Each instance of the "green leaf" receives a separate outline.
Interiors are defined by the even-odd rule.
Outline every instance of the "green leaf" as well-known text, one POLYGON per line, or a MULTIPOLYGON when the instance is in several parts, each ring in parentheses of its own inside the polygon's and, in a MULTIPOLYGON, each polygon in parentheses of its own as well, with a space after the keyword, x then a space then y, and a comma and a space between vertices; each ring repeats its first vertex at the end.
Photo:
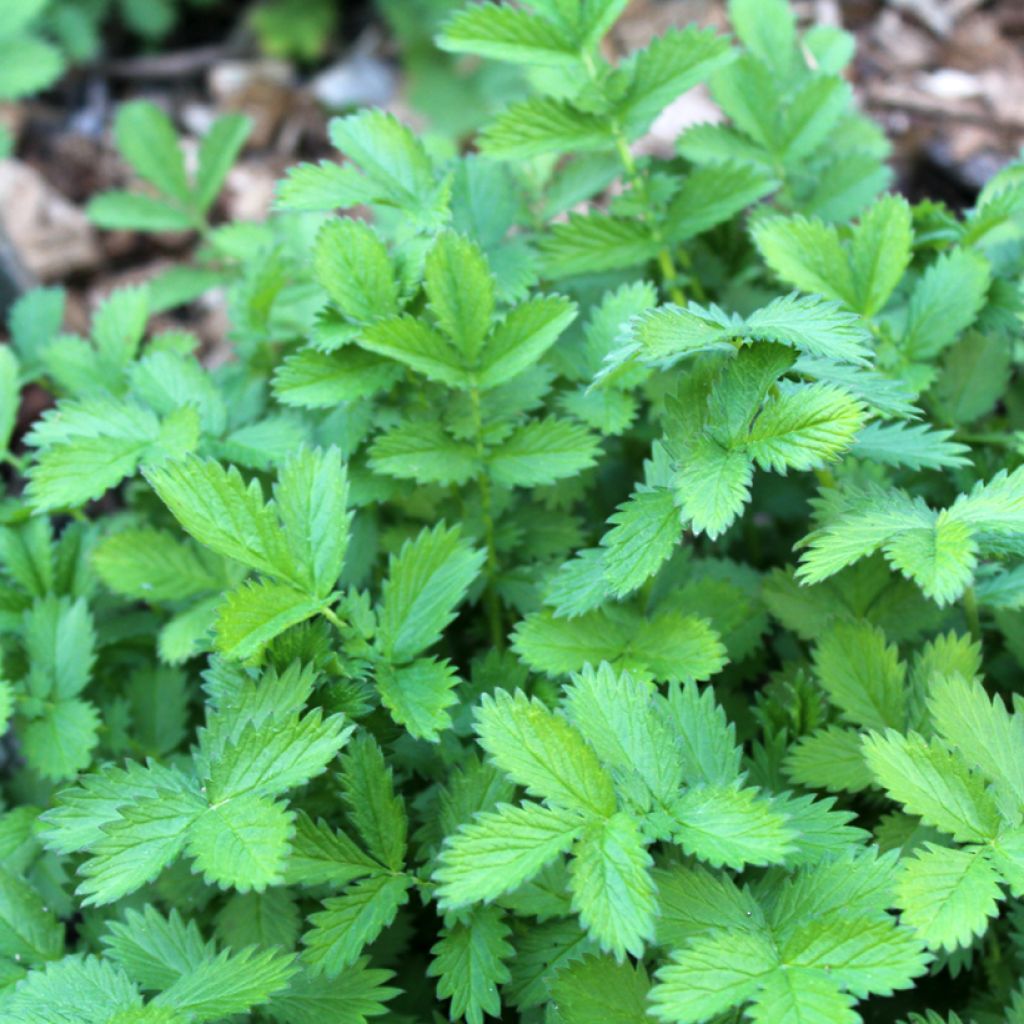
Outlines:
POLYGON ((735 727, 729 723, 722 708, 717 705, 711 687, 701 691, 693 682, 669 687, 664 711, 671 729, 677 737, 677 751, 682 763, 682 777, 688 784, 727 785, 737 780, 740 772, 741 750, 736 741, 735 727))
POLYGON ((6 31, 0 42, 0 97, 4 100, 17 100, 46 88, 59 78, 64 69, 64 61, 59 49, 33 35, 7 35, 6 31))
POLYGON ((918 816, 925 822, 963 842, 984 842, 994 839, 1000 828, 1000 814, 994 798, 988 794, 985 779, 972 773, 964 761, 937 741, 929 743, 916 733, 904 735, 889 729, 884 735, 871 735, 865 738, 863 748, 866 761, 877 782, 909 813, 918 816))
MULTIPOLYGON (((420 140, 392 115, 379 110, 368 109, 343 118, 334 118, 328 125, 331 142, 361 169, 362 176, 344 175, 344 191, 338 192, 328 208, 376 201, 403 210, 421 224, 434 224, 447 206, 447 188, 438 186, 431 160, 420 140)), ((336 187, 343 177, 335 174, 330 179, 332 187, 336 187)))
POLYGON ((122 531, 105 538, 93 552, 93 564, 102 581, 115 593, 134 598, 154 602, 182 600, 206 592, 218 590, 227 582, 224 565, 203 552, 189 541, 182 541, 168 532, 147 527, 122 531))
POLYGON ((850 723, 870 729, 904 728, 906 715, 906 671, 895 646, 887 645, 884 632, 866 622, 837 622, 819 642, 814 653, 814 668, 819 681, 833 703, 850 723))
POLYGON ((481 150, 485 155, 501 160, 523 160, 551 153, 581 152, 614 148, 614 139, 606 119, 592 113, 581 111, 564 101, 546 97, 536 97, 512 105, 491 122, 480 135, 481 150))
POLYGON ((284 877, 285 884, 313 886, 327 884, 340 887, 357 878, 380 872, 380 865, 360 849, 344 832, 332 830, 322 819, 315 822, 300 810, 296 815, 295 829, 284 877))
POLYGON ((979 679, 970 679, 951 671, 948 663, 940 670, 951 673, 932 680, 928 697, 928 710, 937 733, 960 753, 967 763, 983 772, 987 777, 1008 787, 1018 801, 1024 801, 1024 715, 1009 713, 1000 697, 989 697, 979 679))
POLYGON ((442 50, 458 53, 469 53, 501 61, 544 66, 575 66, 582 57, 573 40, 562 33, 558 25, 525 11, 493 3, 477 3, 460 10, 445 25, 436 42, 442 50))
POLYGON ((455 440, 438 424, 431 421, 412 421, 379 434, 370 448, 370 466, 374 471, 400 479, 408 479, 423 483, 433 483, 461 485, 479 474, 482 468, 475 446, 468 442, 455 440))
POLYGON ((285 406, 314 409, 334 408, 341 404, 368 398, 380 391, 390 389, 403 375, 402 367, 361 349, 351 346, 329 353, 307 348, 286 357, 275 370, 272 383, 275 398, 285 406))
POLYGON ((267 1003, 273 995, 285 989, 297 970, 292 956, 273 949, 263 950, 249 947, 236 953, 223 952, 216 957, 207 959, 193 971, 178 980, 154 999, 153 1005, 172 1007, 198 1022, 219 1020, 232 1015, 246 1013, 252 1008, 267 1003))
POLYGON ((850 258, 854 289, 857 297, 855 310, 866 318, 872 317, 884 307, 901 279, 910 261, 913 236, 910 207, 906 200, 897 196, 886 196, 871 207, 861 218, 854 232, 850 249, 850 258))
POLYGON ((58 780, 71 778, 89 766, 93 751, 98 744, 101 719, 92 703, 76 699, 59 699, 48 706, 41 716, 25 725, 21 733, 25 756, 36 773, 45 779, 58 780))
POLYGON ((743 210, 775 190, 778 184, 766 171, 754 165, 732 161, 724 163, 713 163, 698 167, 688 174, 673 198, 666 213, 666 233, 675 242, 683 242, 733 218, 743 210))
POLYGON ((585 215, 571 213, 567 222, 553 225, 549 233, 542 238, 540 245, 543 273, 555 279, 581 274, 597 272, 645 263, 656 256, 660 247, 649 226, 640 221, 595 212, 585 215))
MULTIPOLYGON (((447 334, 468 364, 474 363, 479 355, 484 340, 490 329, 495 304, 494 281, 486 257, 478 245, 467 237, 448 231, 439 235, 426 258, 424 269, 424 286, 431 309, 442 331, 447 334)), ((516 15, 524 12, 509 11, 516 15)))
POLYGON ((842 991, 836 983, 816 972, 797 968, 773 973, 765 982, 747 1016, 755 1024, 780 1024, 784 1022, 795 1024, 858 1024, 862 1018, 853 1009, 854 997, 842 991))
POLYGON ((25 682, 31 695, 40 699, 66 700, 80 694, 89 683, 95 660, 96 637, 92 616, 85 600, 51 597, 36 600, 24 618, 24 642, 30 668, 25 682))
POLYGON ((477 381, 482 390, 490 389, 506 382, 536 363, 576 318, 576 305, 561 296, 543 296, 531 299, 513 308, 486 341, 481 353, 477 381))
POLYGON ((643 134, 657 115, 676 98, 710 76, 712 72, 728 63, 733 57, 727 38, 711 30, 692 27, 668 31, 658 36, 626 64, 625 69, 630 81, 626 94, 619 106, 619 114, 630 137, 634 139, 643 134))
POLYGON ((445 910, 494 899, 517 888, 570 847, 581 832, 584 820, 577 815, 563 810, 552 809, 527 801, 519 807, 499 803, 497 810, 482 813, 445 841, 434 876, 440 908, 445 910))
POLYGON ((594 752, 566 720, 550 711, 538 700, 529 698, 519 690, 512 694, 505 690, 498 690, 492 695, 484 695, 476 714, 476 729, 480 743, 497 766, 532 795, 549 800, 552 804, 592 815, 607 816, 615 811, 615 796, 611 779, 604 770, 594 752))
POLYGON ((763 468, 783 473, 790 468, 800 470, 820 468, 850 448, 864 422, 865 410, 862 404, 840 389, 827 384, 815 384, 784 392, 767 403, 751 427, 746 444, 747 453, 763 468))
POLYGON ((408 661, 437 641, 444 629, 455 616, 455 610, 483 565, 484 553, 473 548, 463 540, 457 527, 448 529, 441 522, 433 530, 425 529, 413 540, 407 541, 400 551, 389 560, 388 575, 382 587, 379 626, 380 637, 384 653, 395 662, 408 661))
POLYGON ((274 496, 284 533, 285 542, 300 574, 304 578, 311 594, 324 599, 332 592, 340 574, 348 545, 351 514, 346 511, 348 488, 346 468, 336 447, 326 449, 303 449, 285 461, 279 473, 274 496))
POLYGON ((392 923, 399 908, 408 902, 408 892, 413 880, 404 875, 391 876, 382 874, 355 882, 343 895, 324 900, 323 909, 310 916, 311 929, 302 937, 304 945, 303 960, 313 968, 332 977, 357 962, 362 949, 392 923))
POLYGON ((381 319, 397 315, 399 311, 398 284, 388 251, 374 230, 363 221, 345 218, 327 221, 318 234, 313 249, 313 264, 314 274, 330 298, 346 317, 359 324, 370 324, 381 319))
POLYGON ((166 918, 151 906, 145 906, 141 911, 129 908, 125 912, 123 920, 111 920, 102 939, 108 956, 115 960, 134 981, 145 989, 163 989, 196 970, 203 962, 215 955, 216 950, 213 941, 205 941, 194 921, 183 921, 178 911, 173 908, 166 918))
POLYGON ((13 348, 5 345, 0 351, 0 451, 8 451, 16 422, 20 396, 19 363, 13 348))
POLYGON ((973 322, 985 300, 991 281, 990 265, 982 256, 970 250, 957 248, 942 255, 923 273, 912 291, 907 311, 901 346, 908 359, 925 360, 933 358, 954 342, 959 334, 973 322))
POLYGON ((870 459, 891 466, 902 466, 911 470, 955 468, 970 464, 968 446, 953 440, 954 432, 950 430, 936 430, 926 424, 911 424, 901 421, 892 423, 873 422, 862 428, 855 439, 851 452, 857 457, 870 459))
POLYGON ((487 462, 494 482, 505 487, 529 487, 547 485, 564 478, 574 476, 593 465, 600 450, 598 439, 586 428, 569 420, 552 417, 545 417, 522 426, 500 445, 490 451, 487 462))
POLYGON ((408 315, 377 321, 360 334, 356 341, 363 348, 401 363, 432 380, 461 389, 468 389, 471 384, 471 377, 460 354, 437 332, 424 323, 408 315))
MULTIPOLYGON (((286 580, 291 579, 292 558, 286 547, 283 533, 271 506, 266 504, 258 481, 254 480, 247 486, 235 466, 225 468, 212 459, 203 460, 192 456, 184 460, 148 469, 145 475, 154 490, 185 530, 203 545, 226 557, 235 559, 252 568, 286 580)), ((302 580, 292 580, 301 585, 302 580)))
POLYGON ((38 892, 22 878, 0 866, 0 956, 16 958, 32 965, 58 958, 64 950, 64 930, 54 914, 47 908, 38 892))
POLYGON ((669 803, 678 792, 682 781, 682 760, 678 755, 676 739, 665 716, 658 714, 653 706, 651 690, 628 673, 617 673, 606 663, 595 669, 589 666, 573 677, 572 684, 565 690, 564 707, 570 721, 593 749, 603 766, 620 776, 640 778, 656 800, 669 803))
POLYGON ((286 630, 314 616, 323 610, 325 599, 307 594, 288 585, 266 580, 249 581, 229 592, 219 606, 216 619, 216 647, 226 657, 233 660, 246 660, 259 654, 267 644, 286 630))
POLYGON ((856 307, 856 294, 852 271, 836 228, 817 219, 771 216, 759 220, 753 227, 754 240, 770 269, 782 280, 805 292, 840 301, 852 309, 856 307))
POLYGON ((439 741, 439 734, 451 726, 451 719, 448 709, 459 701, 454 689, 459 681, 456 671, 450 663, 429 658, 420 658, 405 666, 382 665, 377 671, 376 682, 381 701, 388 709, 393 719, 413 736, 433 742, 439 741))
POLYGON ((635 492, 608 520, 614 526, 602 537, 604 575, 614 596, 621 597, 637 589, 660 569, 671 556, 679 543, 682 531, 679 512, 670 491, 660 488, 655 490, 635 492))
POLYGON ((343 767, 340 779, 351 820, 370 853, 392 871, 401 870, 405 858, 407 821, 403 799, 394 792, 391 768, 386 764, 383 753, 372 737, 365 733, 359 733, 349 744, 341 759, 343 767))
POLYGON ((196 173, 196 188, 195 201, 199 210, 205 213, 217 198, 231 169, 253 129, 253 122, 246 116, 239 114, 224 114, 216 119, 200 143, 196 173))
POLYGON ((674 838, 688 854, 709 862, 715 867, 726 866, 738 870, 749 864, 761 865, 782 862, 791 850, 795 833, 787 825, 787 819, 754 789, 740 789, 735 786, 698 786, 690 789, 673 803, 672 814, 675 820, 674 838))
POLYGON ((581 670, 588 662, 594 666, 605 660, 617 668, 640 673, 649 672, 664 680, 705 679, 719 670, 727 660, 718 636, 704 620, 668 612, 650 620, 627 616, 613 618, 603 611, 591 612, 572 620, 558 619, 549 611, 529 614, 517 627, 513 636, 513 649, 533 669, 555 676, 581 670))
MULTIPOLYGON (((309 714, 294 718, 274 717, 272 729, 257 720, 234 730, 226 743, 213 745, 211 750, 203 743, 203 750, 209 761, 209 769, 204 774, 207 780, 208 797, 214 805, 249 795, 276 796, 305 783, 324 772, 351 734, 343 714, 323 716, 320 708, 314 708, 309 714)), ((216 734, 212 725, 204 738, 216 734)))
POLYGON ((192 194, 176 132, 168 116, 160 108, 149 102, 140 100, 122 104, 119 108, 113 126, 118 149, 135 171, 164 195, 188 209, 192 201, 192 194))
POLYGON ((207 882, 223 888, 233 888, 240 892, 260 891, 281 881, 290 848, 289 843, 294 830, 294 815, 285 805, 253 793, 225 800, 208 808, 192 822, 188 837, 188 853, 195 859, 195 869, 202 874, 207 882))
POLYGON ((673 482, 675 497, 680 503, 683 516, 689 519, 694 533, 706 533, 711 540, 717 538, 731 525, 749 500, 753 471, 751 459, 741 450, 728 449, 709 437, 700 435, 690 447, 684 464, 677 470, 673 482))
POLYGON ((618 963, 605 956, 589 955, 583 959, 568 965, 558 972, 549 984, 553 1002, 558 1006, 559 1014, 565 1024, 642 1024, 649 1020, 646 1011, 649 983, 642 967, 635 967, 629 963, 618 963))
POLYGON ((650 871, 652 860, 645 847, 644 840, 634 819, 621 811, 606 819, 589 825, 574 849, 574 856, 570 866, 570 885, 573 896, 573 908, 580 914, 581 922, 601 947, 621 961, 627 952, 641 958, 646 943, 654 939, 654 923, 657 908, 654 883, 650 871))
POLYGON ((92 855, 79 870, 84 879, 76 891, 85 906, 111 903, 151 881, 181 853, 192 825, 204 811, 201 798, 180 783, 177 789, 157 788, 154 795, 143 797, 120 808, 113 820, 104 826, 102 837, 92 844, 92 855))
POLYGON ((656 973, 656 983, 651 991, 652 1016, 668 1024, 699 1024, 744 1003, 754 995, 778 965, 778 954, 768 938, 757 933, 723 932, 694 940, 684 949, 673 952, 669 963, 656 973))
POLYGON ((497 987, 509 981, 510 975, 505 963, 515 951, 508 941, 511 931, 498 908, 491 907, 473 908, 466 918, 442 929, 440 939, 431 949, 433 959, 428 969, 428 976, 438 978, 437 993, 439 999, 451 999, 450 1014, 452 1018, 464 1019, 470 1024, 483 1024, 484 1015, 499 1016, 502 1009, 497 987))
POLYGON ((275 996, 268 1010, 271 1017, 282 1024, 321 1024, 325 1019, 339 1024, 365 1024, 368 1018, 381 1016, 387 1012, 386 1002, 398 995, 400 990, 385 984, 392 978, 392 971, 368 968, 368 956, 334 978, 328 979, 311 971, 304 971, 295 977, 284 992, 275 996))
POLYGON ((989 922, 997 913, 997 901, 1001 898, 1000 879, 983 848, 956 849, 927 844, 905 863, 898 881, 896 897, 903 922, 912 927, 931 949, 953 950, 968 947, 985 932, 989 922))
MULTIPOLYGON (((143 460, 167 454, 180 457, 198 441, 198 422, 194 410, 182 409, 184 417, 174 421, 173 425, 187 428, 179 439, 165 429, 152 412, 136 404, 105 399, 64 402, 37 421, 25 441, 40 449, 29 473, 30 481, 26 492, 35 508, 42 510, 77 506, 98 498, 135 471, 143 460)), ((165 425, 172 427, 172 418, 168 418, 165 425)))

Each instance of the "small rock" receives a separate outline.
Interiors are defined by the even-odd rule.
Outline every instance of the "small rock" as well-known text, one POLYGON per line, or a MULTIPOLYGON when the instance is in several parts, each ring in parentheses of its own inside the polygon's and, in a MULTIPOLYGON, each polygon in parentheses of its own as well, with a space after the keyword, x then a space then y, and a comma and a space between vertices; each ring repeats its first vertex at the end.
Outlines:
POLYGON ((34 168, 18 160, 0 161, 0 214, 9 236, 25 266, 43 280, 54 280, 75 271, 94 268, 100 262, 101 254, 94 229, 83 212, 49 184, 34 168))

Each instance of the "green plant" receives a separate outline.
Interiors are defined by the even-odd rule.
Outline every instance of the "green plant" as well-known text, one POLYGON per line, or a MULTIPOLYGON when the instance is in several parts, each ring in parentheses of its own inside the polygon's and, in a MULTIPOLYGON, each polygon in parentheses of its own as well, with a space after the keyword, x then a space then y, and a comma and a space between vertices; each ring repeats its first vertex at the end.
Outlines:
MULTIPOLYGON (((1023 1015, 1021 712, 1013 706, 1024 649, 1019 385, 1024 171, 1009 166, 965 215, 887 195, 878 134, 854 113, 838 71, 851 49, 840 32, 798 34, 784 2, 732 0, 739 47, 707 30, 683 29, 611 67, 598 45, 625 5, 617 0, 535 0, 521 7, 476 4, 444 25, 443 48, 525 65, 535 91, 483 130, 475 155, 437 153, 389 114, 367 110, 332 122, 331 138, 346 160, 292 168, 268 224, 208 225, 195 183, 168 185, 135 163, 161 197, 100 200, 99 209, 155 212, 201 231, 229 300, 234 360, 208 370, 187 333, 146 334, 150 313, 175 301, 164 285, 115 292, 95 311, 89 339, 62 335, 62 294, 36 291, 16 305, 0 361, 0 433, 9 470, 0 543, 1 712, 13 735, 0 834, 0 1011, 13 1023, 370 1020, 706 1022, 1019 1021, 1023 1015), (639 159, 631 148, 665 104, 706 76, 731 122, 685 132, 672 159, 639 159), (42 384, 57 400, 11 448, 20 387, 42 384)), ((159 122, 138 106, 121 122, 126 153, 159 122)), ((225 168, 244 132, 236 122, 216 149, 225 168)), ((160 128, 161 174, 173 165, 174 135, 160 128)))

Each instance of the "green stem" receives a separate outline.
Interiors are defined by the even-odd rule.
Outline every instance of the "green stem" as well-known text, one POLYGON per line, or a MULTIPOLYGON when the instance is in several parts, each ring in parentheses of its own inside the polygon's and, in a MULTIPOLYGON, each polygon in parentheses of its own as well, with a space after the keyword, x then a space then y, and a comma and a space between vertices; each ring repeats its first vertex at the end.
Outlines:
POLYGON ((328 606, 324 606, 321 610, 321 614, 338 629, 339 632, 343 631, 345 627, 344 621, 328 606))
POLYGON ((492 645, 499 650, 503 649, 505 639, 500 600, 496 588, 496 582, 499 570, 495 540, 495 528, 490 481, 484 464, 485 452, 480 394, 478 387, 474 385, 470 391, 475 437, 476 455, 481 468, 477 476, 477 483, 480 496, 486 554, 486 571, 487 579, 483 597, 483 602, 489 626, 492 645))
MULTIPOLYGON (((685 305, 686 299, 684 291, 677 281, 678 271, 671 249, 663 235, 660 226, 651 219, 648 210, 643 217, 651 230, 652 238, 659 247, 657 258, 663 284, 673 301, 680 305, 685 305)), ((646 207, 650 206, 650 198, 645 175, 639 169, 624 131, 617 118, 611 118, 609 125, 616 149, 628 179, 646 207)), ((598 73, 592 56, 589 52, 583 54, 584 64, 592 83, 597 83, 598 73)))
POLYGON ((973 639, 980 643, 982 639, 982 632, 976 592, 973 586, 969 586, 964 590, 962 601, 962 607, 967 623, 969 631, 973 639))

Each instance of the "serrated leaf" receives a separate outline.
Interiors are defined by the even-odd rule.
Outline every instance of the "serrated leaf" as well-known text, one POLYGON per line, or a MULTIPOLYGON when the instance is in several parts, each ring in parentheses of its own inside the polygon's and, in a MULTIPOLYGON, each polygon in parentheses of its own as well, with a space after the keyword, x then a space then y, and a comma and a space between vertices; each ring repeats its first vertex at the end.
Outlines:
POLYGON ((477 907, 465 919, 443 929, 439 940, 431 949, 432 959, 427 976, 438 978, 437 994, 440 999, 451 999, 450 1011, 453 1018, 465 1019, 470 1024, 483 1024, 484 1015, 499 1016, 502 1009, 497 987, 511 979, 505 962, 515 951, 508 941, 511 932, 500 910, 494 907, 477 907))
POLYGON ((457 703, 458 698, 454 690, 459 681, 456 671, 450 663, 429 658, 420 658, 405 666, 382 665, 376 676, 376 685, 382 701, 398 724, 404 726, 411 736, 437 743, 440 733, 452 725, 448 708, 457 703))
POLYGON ((249 581, 229 592, 218 606, 215 627, 217 648, 225 657, 235 660, 249 659, 260 653, 269 642, 289 628, 307 620, 323 610, 324 600, 282 583, 266 580, 249 581))
POLYGON ((434 643, 455 614, 455 609, 482 567, 484 554, 462 540, 458 528, 447 529, 442 522, 432 530, 424 529, 415 540, 409 541, 389 561, 388 575, 382 588, 379 628, 384 651, 395 662, 407 661, 434 643))
POLYGON ((743 789, 733 786, 705 786, 692 788, 673 804, 674 837, 687 853, 718 867, 724 865, 738 870, 749 864, 781 863, 790 851, 794 833, 787 825, 787 819, 753 789, 743 789))
POLYGON ((324 900, 323 909, 310 916, 311 929, 303 936, 303 960, 313 968, 332 977, 356 962, 364 947, 375 939, 394 919, 400 907, 407 902, 412 881, 407 875, 381 875, 356 881, 343 895, 324 900))
POLYGON ((498 766, 532 795, 549 800, 554 805, 593 815, 606 816, 615 810, 615 797, 612 782, 592 750, 566 720, 553 713, 537 700, 528 698, 520 689, 513 694, 499 689, 493 696, 485 694, 476 713, 476 729, 480 744, 498 766))
POLYGON ((653 939, 656 910, 655 888, 650 871, 653 862, 645 847, 643 838, 634 818, 621 812, 588 827, 575 847, 570 869, 570 885, 573 896, 573 908, 579 913, 581 922, 601 947, 621 961, 627 952, 637 957, 643 956, 645 944, 653 939))
POLYGON ((316 277, 330 298, 346 317, 358 324, 369 324, 383 318, 394 316, 399 312, 398 284, 388 251, 373 229, 363 221, 345 218, 328 221, 318 233, 313 249, 313 269, 316 277))
POLYGON ((997 902, 1001 897, 1000 878, 982 848, 954 849, 928 843, 905 863, 897 884, 897 900, 903 923, 912 926, 931 949, 951 950, 969 945, 987 930, 989 919, 997 915, 997 902))
POLYGON ((233 888, 240 892, 259 891, 280 881, 285 867, 294 828, 294 814, 283 804, 252 793, 211 805, 191 823, 188 836, 188 853, 194 858, 195 868, 210 883, 223 888, 233 888))
POLYGON ((491 476, 497 484, 508 487, 529 487, 546 485, 577 474, 594 464, 599 450, 599 443, 596 437, 584 427, 571 421, 554 417, 547 417, 529 423, 519 429, 500 445, 492 449, 488 455, 488 465, 491 476))
POLYGON ((293 956, 274 949, 258 950, 253 946, 235 953, 223 952, 216 957, 207 959, 193 971, 176 981, 153 1000, 154 1005, 170 1007, 189 1015, 190 1019, 200 1022, 218 1020, 224 1017, 247 1012, 254 1007, 267 1003, 274 994, 283 990, 297 971, 293 956))
POLYGON ((497 810, 478 814, 473 821, 446 839, 433 877, 438 884, 439 905, 442 909, 459 907, 482 901, 490 901, 517 888, 560 854, 567 852, 581 831, 584 821, 579 815, 527 801, 518 807, 499 803, 497 810))

